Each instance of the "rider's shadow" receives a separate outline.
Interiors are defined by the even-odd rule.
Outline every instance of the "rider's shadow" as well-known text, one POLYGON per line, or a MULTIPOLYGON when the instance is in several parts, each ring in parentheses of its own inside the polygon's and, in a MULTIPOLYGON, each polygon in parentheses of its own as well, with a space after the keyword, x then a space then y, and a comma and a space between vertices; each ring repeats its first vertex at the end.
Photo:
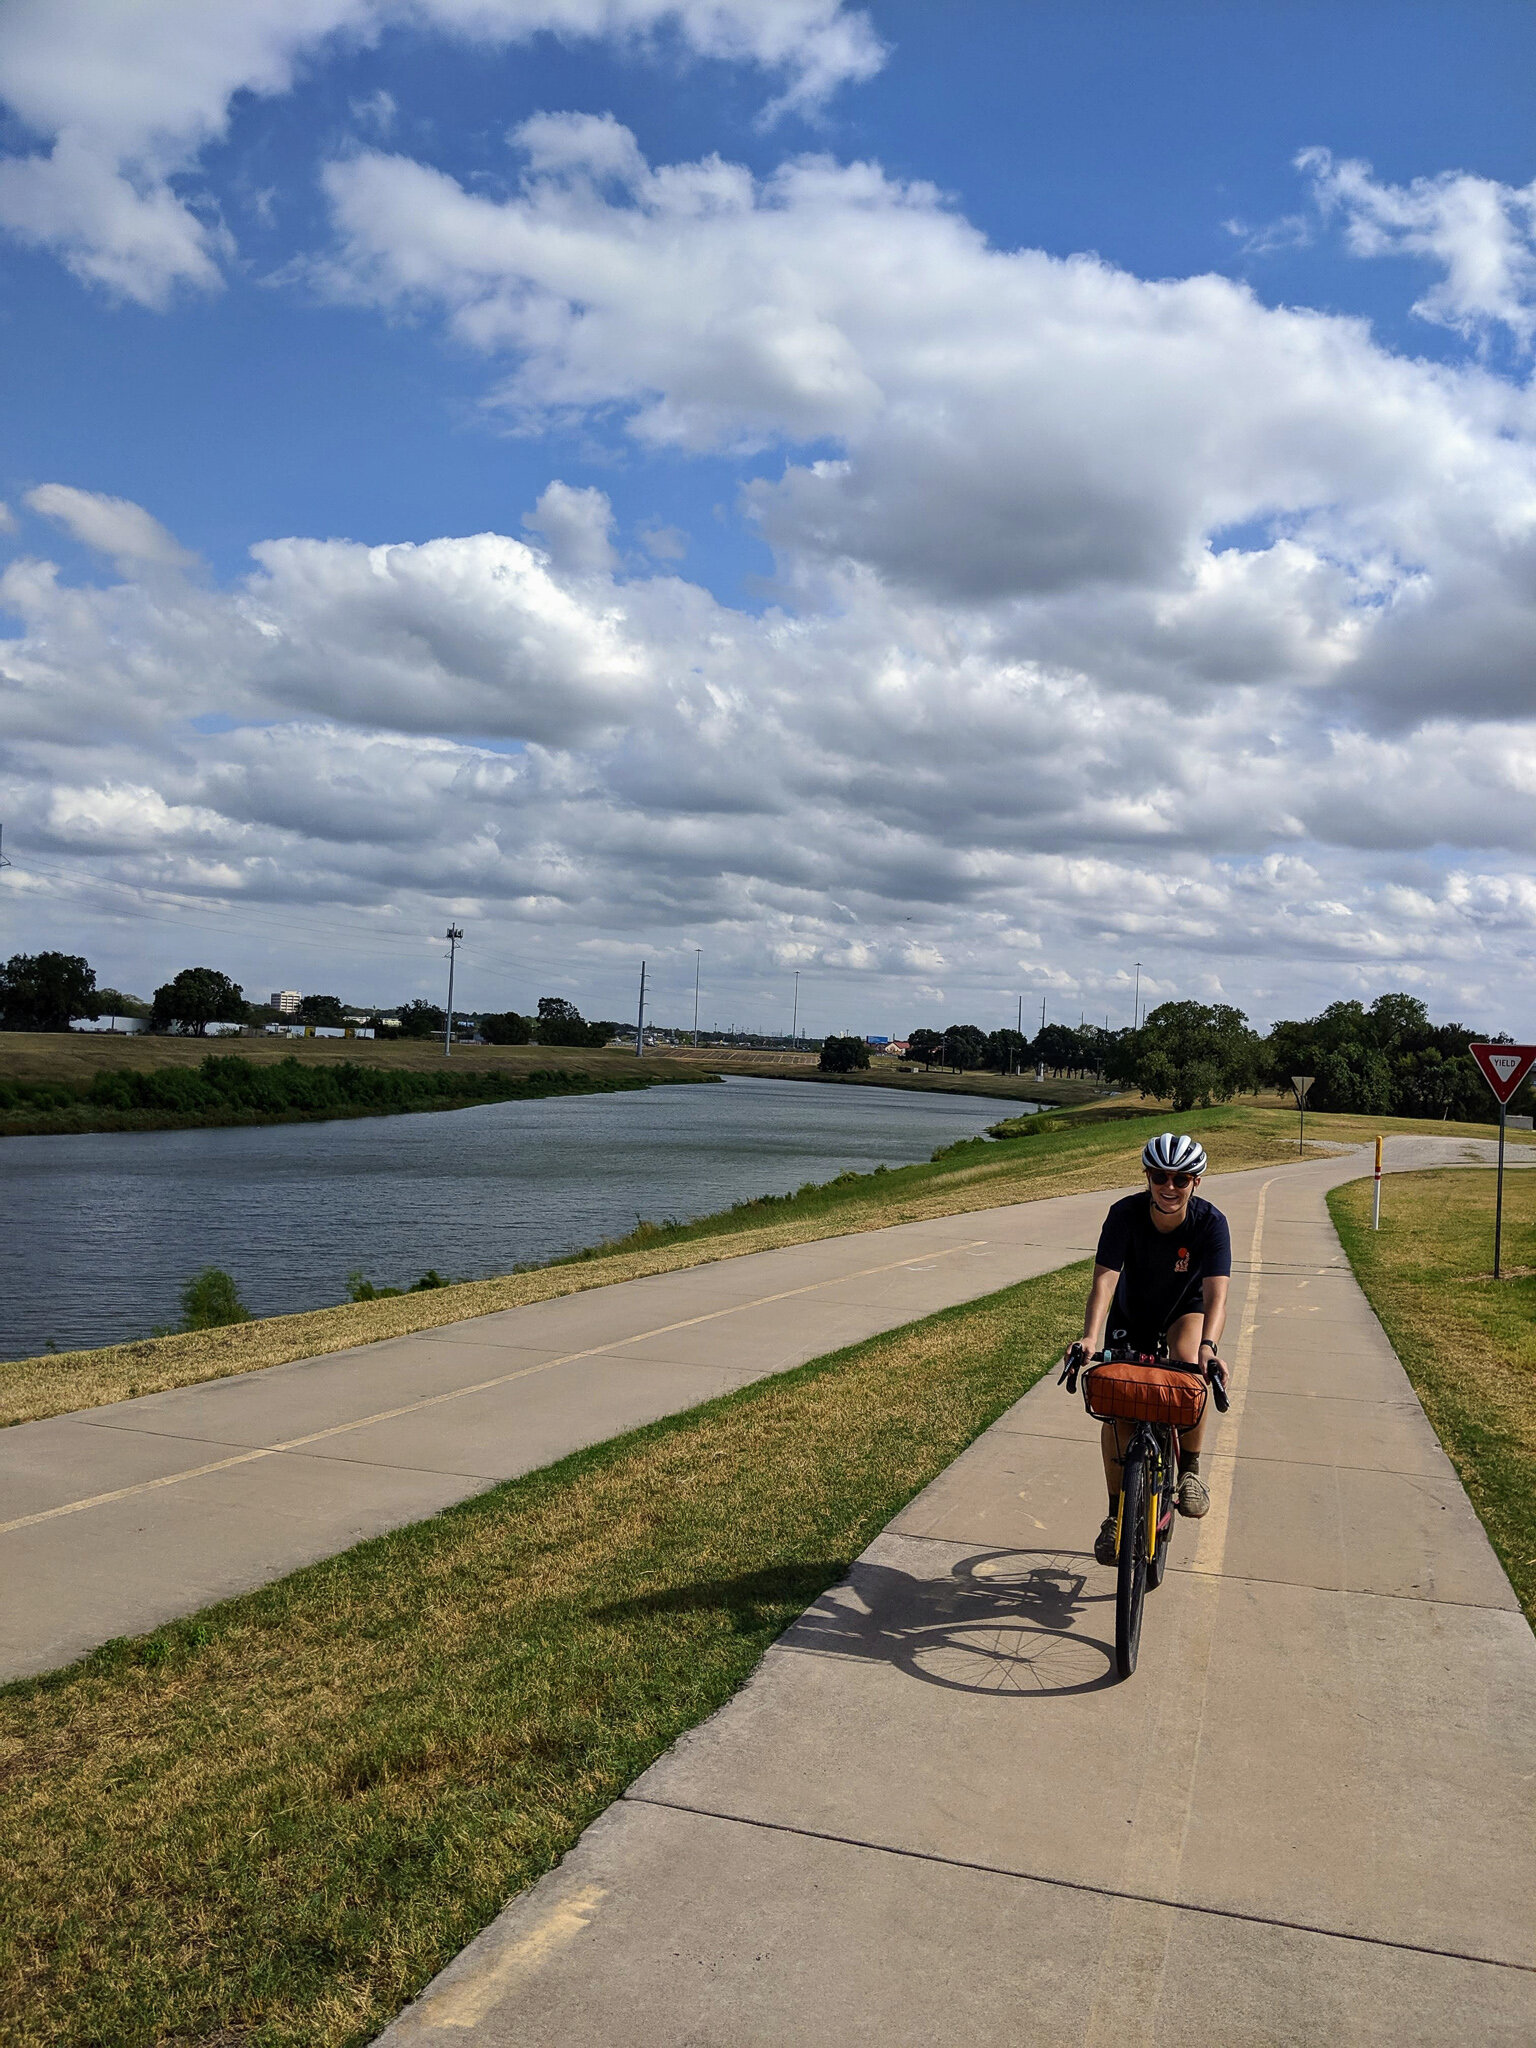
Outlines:
POLYGON ((1073 1552, 1004 1550, 978 1553, 962 1559, 941 1579, 920 1578, 887 1564, 858 1562, 845 1582, 825 1592, 782 1639, 785 1650, 889 1662, 916 1680, 953 1690, 1020 1698, 1058 1696, 1091 1691, 1115 1682, 1113 1648, 1077 1626, 1113 1594, 1090 1589, 1089 1558, 1073 1552))

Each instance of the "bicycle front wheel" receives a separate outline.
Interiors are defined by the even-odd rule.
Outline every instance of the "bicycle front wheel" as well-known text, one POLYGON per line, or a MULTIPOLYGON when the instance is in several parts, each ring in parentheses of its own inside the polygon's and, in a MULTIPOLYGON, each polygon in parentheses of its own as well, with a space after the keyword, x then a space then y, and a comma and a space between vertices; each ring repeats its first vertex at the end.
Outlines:
POLYGON ((1127 1458, 1122 1473, 1121 1526, 1117 1576, 1116 1613, 1116 1661, 1121 1679, 1130 1677, 1136 1668, 1147 1579, 1148 1556, 1147 1537, 1148 1478, 1144 1454, 1127 1458))

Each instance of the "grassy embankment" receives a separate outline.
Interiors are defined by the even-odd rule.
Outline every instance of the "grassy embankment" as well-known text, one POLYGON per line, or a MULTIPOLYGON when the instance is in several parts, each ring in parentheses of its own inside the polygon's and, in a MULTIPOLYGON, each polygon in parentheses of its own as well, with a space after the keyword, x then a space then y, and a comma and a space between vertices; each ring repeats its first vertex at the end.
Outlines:
POLYGON ((1536 1173, 1524 1171, 1505 1176, 1504 1279, 1491 1278, 1494 1199, 1494 1174, 1459 1169, 1389 1177, 1384 1183, 1382 1229, 1370 1229, 1370 1183, 1350 1182, 1329 1196, 1330 1209, 1353 1268, 1464 1484, 1532 1624, 1536 1627, 1536 1267, 1528 1263, 1536 1227, 1536 1173))
POLYGON ((338 2048, 367 2041, 505 1902, 553 1864, 647 1763, 737 1689, 772 1642, 913 1495, 1049 1368, 1079 1316, 1086 1270, 1079 1265, 929 1318, 593 1449, 135 1642, 108 1645, 68 1671, 0 1691, 0 2033, 8 2045, 240 2043, 242 2048, 338 2048))
MULTIPOLYGON (((0 1427, 351 1347, 589 1288, 791 1244, 1056 1195, 1129 1184, 1138 1177, 1138 1152, 1147 1135, 1166 1126, 1169 1112, 1155 1107, 1067 1112, 997 1126, 1024 1134, 1013 1142, 966 1141, 945 1149, 930 1163, 839 1178, 686 1222, 644 1221, 630 1236, 526 1272, 390 1299, 331 1307, 213 1330, 0 1363, 0 1427)), ((1218 1173, 1295 1157, 1295 1114, 1243 1105, 1189 1113, 1178 1121, 1205 1142, 1218 1173)), ((1363 1142, 1379 1130, 1486 1136, 1484 1127, 1317 1116, 1308 1127, 1324 1141, 1363 1142)))
POLYGON ((817 1053, 777 1052, 682 1047, 668 1049, 667 1057, 724 1074, 814 1082, 827 1086, 892 1088, 906 1092, 929 1092, 1048 1103, 1053 1106, 1073 1106, 1101 1099, 1107 1091, 1099 1082, 1080 1079, 1035 1079, 1033 1075, 1005 1076, 987 1072, 950 1073, 940 1069, 928 1070, 875 1054, 868 1069, 844 1074, 821 1073, 817 1053))
POLYGON ((482 1103, 710 1080, 714 1076, 676 1061, 611 1052, 532 1047, 457 1047, 448 1059, 436 1041, 298 1040, 251 1038, 200 1039, 0 1033, 0 1136, 205 1127, 315 1120, 456 1108, 482 1103))

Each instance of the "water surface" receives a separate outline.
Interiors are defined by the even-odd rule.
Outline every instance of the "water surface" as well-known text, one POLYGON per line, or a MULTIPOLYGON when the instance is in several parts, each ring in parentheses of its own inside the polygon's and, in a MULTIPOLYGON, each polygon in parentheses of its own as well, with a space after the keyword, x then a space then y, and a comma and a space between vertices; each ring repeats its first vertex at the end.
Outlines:
POLYGON ((631 1231, 638 1219, 689 1218, 846 1171, 910 1163, 1027 1105, 999 1100, 731 1077, 722 1084, 669 1086, 643 1092, 490 1104, 451 1111, 297 1125, 0 1139, 0 1195, 7 1224, 0 1250, 0 1357, 122 1341, 178 1320, 178 1288, 204 1265, 232 1273, 249 1308, 264 1316, 343 1301, 349 1271, 361 1268, 375 1284, 406 1285, 431 1266, 452 1278, 482 1278, 631 1231))

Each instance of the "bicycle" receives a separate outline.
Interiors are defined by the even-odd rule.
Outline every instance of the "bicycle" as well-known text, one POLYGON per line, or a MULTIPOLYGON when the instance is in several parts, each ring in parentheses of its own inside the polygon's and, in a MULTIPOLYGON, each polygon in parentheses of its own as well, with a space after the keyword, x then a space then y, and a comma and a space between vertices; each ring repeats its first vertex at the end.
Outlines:
POLYGON ((1224 1368, 1174 1364, 1168 1359, 1166 1341, 1160 1339, 1156 1353, 1146 1354, 1115 1343, 1090 1356, 1080 1343, 1068 1348, 1059 1382, 1075 1393, 1081 1375, 1084 1409, 1098 1420, 1134 1425, 1121 1454, 1121 1479, 1116 1528, 1116 1662, 1121 1679, 1130 1678, 1137 1665, 1145 1594, 1162 1584, 1171 1545, 1178 1478, 1178 1435, 1201 1420, 1208 1386, 1220 1413, 1228 1408, 1224 1368))

